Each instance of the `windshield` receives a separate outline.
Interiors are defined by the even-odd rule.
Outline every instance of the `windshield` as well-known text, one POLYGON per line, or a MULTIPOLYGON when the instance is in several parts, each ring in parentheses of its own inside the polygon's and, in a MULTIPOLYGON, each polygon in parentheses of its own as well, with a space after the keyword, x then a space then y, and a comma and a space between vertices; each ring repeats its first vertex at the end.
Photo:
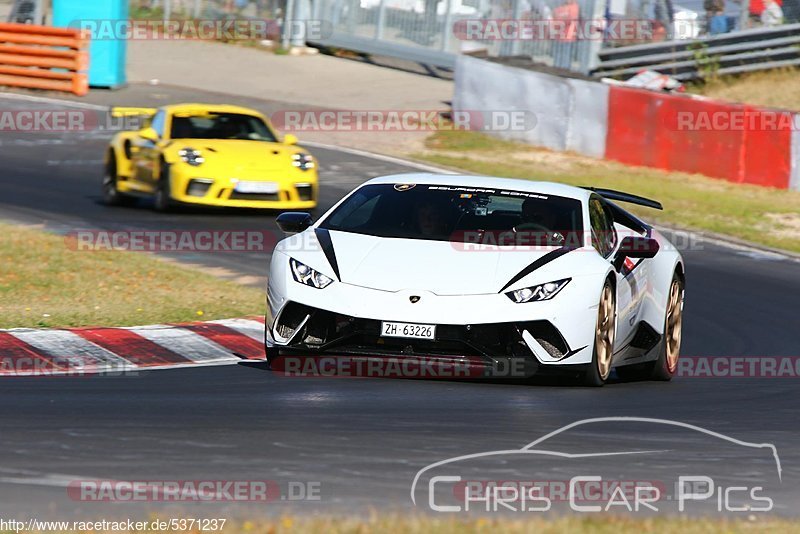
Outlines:
POLYGON ((575 199, 535 193, 498 189, 432 185, 394 184, 375 184, 365 186, 356 191, 331 213, 319 226, 323 228, 382 237, 468 242, 501 245, 514 245, 581 246, 582 222, 581 202, 575 199))
POLYGON ((207 114, 188 116, 174 115, 172 119, 171 134, 171 139, 234 139, 273 142, 277 141, 273 133, 261 119, 250 115, 231 113, 209 113, 207 114))

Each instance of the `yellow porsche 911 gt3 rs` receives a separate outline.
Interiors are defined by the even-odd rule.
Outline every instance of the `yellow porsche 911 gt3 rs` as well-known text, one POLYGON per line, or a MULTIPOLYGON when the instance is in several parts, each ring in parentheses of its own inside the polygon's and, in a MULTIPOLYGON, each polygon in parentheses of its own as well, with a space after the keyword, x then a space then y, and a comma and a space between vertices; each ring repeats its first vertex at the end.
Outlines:
POLYGON ((316 161, 312 155, 297 145, 298 139, 289 133, 281 140, 265 116, 254 110, 230 105, 180 104, 155 109, 145 108, 112 108, 112 117, 143 116, 145 128, 133 131, 121 131, 114 136, 106 153, 103 198, 110 205, 121 204, 137 196, 153 197, 156 210, 166 210, 176 204, 183 204, 251 208, 288 209, 311 209, 317 206, 318 181, 316 161))

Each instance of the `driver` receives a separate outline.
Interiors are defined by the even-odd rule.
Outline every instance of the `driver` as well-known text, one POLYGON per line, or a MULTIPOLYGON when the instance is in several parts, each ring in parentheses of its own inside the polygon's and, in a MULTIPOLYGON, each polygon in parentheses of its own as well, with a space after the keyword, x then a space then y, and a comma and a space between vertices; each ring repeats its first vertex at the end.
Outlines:
POLYGON ((223 139, 236 139, 240 133, 240 129, 238 124, 227 117, 219 119, 216 128, 218 132, 218 138, 223 139))
POLYGON ((556 215, 547 201, 536 198, 528 198, 523 203, 521 209, 521 222, 514 227, 514 231, 518 233, 524 232, 538 244, 548 245, 553 244, 559 244, 564 241, 563 235, 555 230, 557 224, 556 215))
POLYGON ((414 221, 418 229, 423 236, 442 236, 446 231, 446 223, 440 209, 434 202, 428 201, 424 201, 417 205, 415 214, 414 221))

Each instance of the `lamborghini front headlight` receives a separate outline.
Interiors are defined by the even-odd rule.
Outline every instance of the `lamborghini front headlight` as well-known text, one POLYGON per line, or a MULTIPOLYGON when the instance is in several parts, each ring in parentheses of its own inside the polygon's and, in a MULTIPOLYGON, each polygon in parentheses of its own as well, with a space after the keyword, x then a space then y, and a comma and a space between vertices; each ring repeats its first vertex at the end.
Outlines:
POLYGON ((572 278, 565 279, 511 291, 505 293, 514 303, 524 303, 548 300, 552 298, 563 289, 572 278))
POLYGON ((313 287, 320 289, 323 289, 333 282, 331 278, 300 262, 290 257, 290 268, 295 281, 313 287))

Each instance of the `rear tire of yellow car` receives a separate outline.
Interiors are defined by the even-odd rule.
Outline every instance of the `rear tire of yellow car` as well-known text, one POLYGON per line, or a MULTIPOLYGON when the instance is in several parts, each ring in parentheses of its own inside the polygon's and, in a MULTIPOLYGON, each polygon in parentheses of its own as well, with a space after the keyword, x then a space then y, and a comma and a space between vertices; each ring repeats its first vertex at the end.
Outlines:
POLYGON ((109 157, 109 161, 105 169, 102 186, 102 196, 104 204, 111 206, 117 206, 131 203, 132 199, 118 191, 117 184, 118 177, 117 172, 117 164, 115 155, 112 152, 109 157))
POLYGON ((161 166, 160 178, 156 188, 154 199, 154 208, 160 212, 169 212, 173 206, 170 183, 169 168, 164 162, 161 166))

